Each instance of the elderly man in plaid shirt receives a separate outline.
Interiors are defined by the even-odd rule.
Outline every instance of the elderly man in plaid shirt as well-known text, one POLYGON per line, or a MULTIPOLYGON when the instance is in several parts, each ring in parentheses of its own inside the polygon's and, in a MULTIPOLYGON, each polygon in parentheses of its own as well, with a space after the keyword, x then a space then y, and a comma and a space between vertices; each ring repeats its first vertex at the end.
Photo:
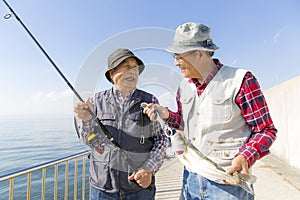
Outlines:
MULTIPOLYGON (((166 50, 174 55, 174 64, 179 67, 184 78, 181 83, 176 97, 178 108, 177 112, 173 112, 164 107, 157 104, 150 104, 144 111, 151 119, 155 119, 155 110, 159 113, 160 117, 164 119, 170 127, 183 130, 184 134, 191 142, 195 146, 204 154, 209 158, 225 169, 228 174, 236 172, 250 174, 250 168, 256 161, 269 153, 269 148, 276 138, 277 131, 274 126, 264 97, 257 80, 253 74, 247 70, 235 68, 223 65, 218 59, 212 58, 213 54, 219 47, 214 44, 210 36, 210 28, 206 25, 190 22, 181 25, 177 28, 172 45, 166 50)), ((202 174, 197 174, 185 166, 183 178, 182 199, 237 199, 250 200, 255 197, 240 187, 229 181, 218 182, 209 179, 202 174)))

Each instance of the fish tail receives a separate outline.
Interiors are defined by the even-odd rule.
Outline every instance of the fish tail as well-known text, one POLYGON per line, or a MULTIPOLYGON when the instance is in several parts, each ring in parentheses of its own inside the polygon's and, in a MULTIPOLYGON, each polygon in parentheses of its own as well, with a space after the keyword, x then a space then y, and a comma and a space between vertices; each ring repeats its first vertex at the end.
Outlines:
POLYGON ((251 184, 255 183, 257 178, 255 177, 257 176, 246 174, 244 174, 238 173, 238 176, 240 180, 243 180, 249 182, 251 184))
POLYGON ((254 192, 252 184, 250 182, 243 180, 241 180, 239 184, 239 186, 245 190, 247 192, 254 196, 254 192))
POLYGON ((254 191, 252 185, 256 180, 256 176, 247 174, 244 174, 238 173, 239 181, 240 179, 239 186, 242 188, 246 191, 254 196, 254 191))

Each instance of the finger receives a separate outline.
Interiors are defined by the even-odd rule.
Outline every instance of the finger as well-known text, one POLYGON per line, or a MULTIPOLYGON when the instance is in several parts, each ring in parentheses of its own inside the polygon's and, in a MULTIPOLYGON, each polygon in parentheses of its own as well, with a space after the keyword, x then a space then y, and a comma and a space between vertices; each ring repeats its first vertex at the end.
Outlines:
POLYGON ((154 111, 154 113, 157 113, 157 106, 155 105, 150 109, 154 111))
POLYGON ((152 115, 151 113, 150 120, 153 121, 157 121, 157 115, 158 114, 154 113, 152 115))
POLYGON ((175 151, 176 155, 180 155, 184 153, 184 151, 182 150, 177 150, 179 151, 175 151))
POLYGON ((157 104, 156 109, 159 115, 162 119, 167 119, 169 116, 168 109, 162 106, 158 105, 157 104))
POLYGON ((232 174, 236 171, 233 167, 228 167, 226 171, 226 173, 231 175, 232 174))
POLYGON ((243 167, 240 173, 245 174, 250 174, 249 169, 247 167, 243 167))
POLYGON ((232 186, 238 186, 238 184, 232 181, 227 179, 227 180, 222 181, 224 182, 224 184, 234 185, 232 186))
POLYGON ((135 173, 132 173, 128 178, 128 180, 134 180, 135 173))
POLYGON ((155 105, 156 104, 151 103, 149 104, 147 104, 147 105, 143 110, 144 113, 147 114, 148 114, 149 111, 153 110, 153 109, 155 105))
POLYGON ((88 100, 87 99, 86 104, 91 111, 95 110, 94 109, 90 99, 89 97, 88 100))
POLYGON ((149 178, 145 178, 144 180, 140 185, 141 187, 146 188, 151 184, 151 179, 152 181, 151 177, 149 178))
POLYGON ((146 107, 146 108, 143 109, 143 113, 146 114, 148 114, 151 109, 150 109, 146 107))
POLYGON ((157 113, 155 107, 153 107, 148 111, 148 115, 151 121, 156 121, 157 117, 157 113))
POLYGON ((88 108, 87 104, 86 104, 83 102, 78 102, 80 103, 76 103, 74 106, 74 111, 79 112, 77 111, 86 110, 88 108))
POLYGON ((144 179, 140 179, 136 181, 139 185, 144 185, 142 184, 146 181, 144 179))
POLYGON ((90 116, 89 114, 85 113, 79 113, 78 116, 80 118, 86 118, 90 116))
POLYGON ((153 115, 155 111, 155 110, 151 108, 147 110, 148 115, 153 115))
POLYGON ((73 107, 74 111, 80 109, 81 105, 82 107, 82 102, 79 102, 75 104, 74 105, 73 107))
POLYGON ((155 107, 155 104, 153 103, 149 103, 147 106, 147 108, 151 109, 154 105, 155 107))
POLYGON ((143 177, 142 174, 138 173, 137 172, 134 176, 134 178, 136 181, 140 181, 143 177))
POLYGON ((77 114, 83 114, 87 113, 87 110, 82 108, 78 109, 76 111, 77 114))
POLYGON ((146 108, 145 108, 143 112, 145 114, 147 114, 151 121, 155 121, 157 117, 156 111, 155 110, 151 108, 152 109, 146 108))

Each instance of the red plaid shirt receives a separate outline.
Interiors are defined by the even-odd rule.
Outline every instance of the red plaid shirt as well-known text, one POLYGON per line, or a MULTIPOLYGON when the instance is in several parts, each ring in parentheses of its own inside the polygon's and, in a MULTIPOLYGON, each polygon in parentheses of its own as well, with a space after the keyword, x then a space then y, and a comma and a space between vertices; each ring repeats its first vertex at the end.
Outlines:
MULTIPOLYGON (((269 153, 269 148, 276 138, 277 131, 274 126, 273 122, 270 115, 268 107, 262 92, 260 89, 260 86, 257 80, 251 72, 247 72, 243 80, 240 90, 235 99, 235 103, 241 108, 241 112, 248 126, 251 127, 252 132, 250 137, 248 141, 240 149, 238 154, 242 155, 247 159, 249 167, 253 165, 257 159, 261 158, 269 153)), ((172 127, 183 130, 184 124, 182 120, 182 106, 180 100, 180 94, 178 89, 176 100, 178 108, 177 112, 173 112, 169 110, 170 115, 166 122, 172 127)), ((210 81, 223 65, 217 59, 213 59, 218 67, 210 73, 206 79, 202 84, 196 79, 190 79, 189 82, 195 83, 199 97, 203 92, 210 81)))

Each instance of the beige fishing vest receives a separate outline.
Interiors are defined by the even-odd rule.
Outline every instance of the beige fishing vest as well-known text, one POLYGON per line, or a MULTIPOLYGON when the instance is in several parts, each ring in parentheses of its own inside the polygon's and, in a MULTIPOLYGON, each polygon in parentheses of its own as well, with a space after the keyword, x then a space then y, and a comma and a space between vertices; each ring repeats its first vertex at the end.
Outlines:
POLYGON ((246 124, 240 109, 235 102, 235 98, 240 89, 244 77, 247 71, 245 70, 225 66, 224 65, 209 83, 204 91, 199 97, 197 94, 197 90, 195 84, 187 82, 187 80, 182 80, 180 87, 180 92, 181 96, 180 100, 182 104, 182 111, 184 123, 184 133, 186 136, 201 152, 220 165, 224 167, 230 166, 233 158, 238 153, 239 149, 245 142, 251 134, 251 130, 246 124))

